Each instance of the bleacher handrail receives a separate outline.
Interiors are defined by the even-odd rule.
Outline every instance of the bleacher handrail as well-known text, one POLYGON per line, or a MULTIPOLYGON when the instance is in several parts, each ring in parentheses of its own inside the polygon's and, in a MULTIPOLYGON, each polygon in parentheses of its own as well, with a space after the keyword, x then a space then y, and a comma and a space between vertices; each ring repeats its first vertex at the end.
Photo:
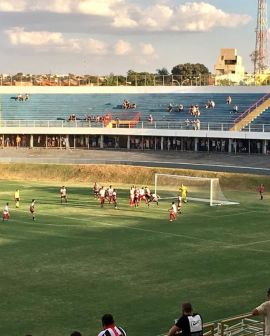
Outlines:
MULTIPOLYGON (((195 129, 194 125, 191 122, 188 126, 185 121, 181 120, 160 121, 156 121, 152 123, 145 121, 138 121, 130 120, 123 124, 119 125, 119 128, 127 128, 148 129, 162 129, 190 131, 198 132, 203 131, 229 131, 234 125, 234 123, 226 122, 200 122, 200 129, 195 129)), ((85 120, 68 121, 66 120, 0 120, 0 127, 5 128, 17 128, 15 127, 35 128, 39 127, 44 128, 88 128, 101 128, 105 126, 103 122, 93 122, 85 120)), ((270 124, 257 124, 252 127, 244 128, 240 131, 249 132, 270 132, 270 124)))
POLYGON ((270 98, 270 93, 268 93, 262 97, 252 105, 248 108, 242 113, 234 120, 234 124, 236 124, 243 119, 249 114, 253 111, 259 106, 263 104, 266 100, 270 98))

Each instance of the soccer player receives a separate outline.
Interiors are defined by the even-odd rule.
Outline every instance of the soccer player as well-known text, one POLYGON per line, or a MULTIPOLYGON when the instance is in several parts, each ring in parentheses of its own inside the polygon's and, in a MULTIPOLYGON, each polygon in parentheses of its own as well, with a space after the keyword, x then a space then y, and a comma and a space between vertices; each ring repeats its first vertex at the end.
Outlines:
POLYGON ((135 187, 134 192, 134 204, 135 208, 139 206, 139 188, 135 187))
POLYGON ((180 186, 179 190, 181 194, 182 200, 185 204, 187 201, 187 187, 182 183, 181 188, 180 186))
POLYGON ((4 207, 2 215, 2 220, 4 221, 8 221, 10 217, 9 208, 9 203, 6 203, 6 205, 4 207))
POLYGON ((177 200, 177 211, 180 215, 182 212, 182 197, 180 193, 179 194, 177 200))
POLYGON ((100 206, 103 207, 104 207, 105 197, 106 190, 105 190, 103 186, 102 186, 100 190, 99 190, 100 206))
POLYGON ((97 183, 96 181, 93 186, 94 197, 97 198, 99 197, 99 192, 100 188, 98 184, 97 183))
POLYGON ((62 205, 64 199, 65 203, 67 203, 67 191, 65 186, 62 186, 60 189, 60 194, 61 203, 62 205))
POLYGON ((175 202, 172 202, 171 208, 169 210, 169 216, 170 222, 174 221, 176 220, 177 212, 177 208, 175 202))
POLYGON ((144 200, 145 202, 145 204, 147 204, 147 200, 145 194, 145 188, 143 187, 142 186, 139 190, 139 196, 138 201, 140 205, 141 200, 144 200))
POLYGON ((110 204, 113 200, 113 192, 114 190, 111 185, 110 185, 107 191, 107 199, 109 203, 110 204))
POLYGON ((146 186, 145 189, 145 193, 146 203, 148 203, 150 199, 151 195, 151 193, 149 187, 146 186))
POLYGON ((135 186, 133 185, 130 189, 130 200, 129 204, 130 206, 134 206, 135 203, 134 202, 135 186))
POLYGON ((263 195, 265 188, 264 189, 264 184, 260 184, 258 187, 258 191, 260 195, 260 199, 263 200, 263 195))
POLYGON ((15 193, 14 194, 15 204, 16 208, 19 208, 20 194, 19 189, 16 189, 15 193))
POLYGON ((117 196, 116 189, 113 189, 112 196, 112 201, 114 205, 114 208, 117 209, 117 196))
POLYGON ((29 209, 32 216, 32 220, 35 221, 35 201, 36 203, 35 199, 32 199, 32 201, 30 205, 30 208, 29 209))
POLYGON ((150 196, 150 198, 148 202, 148 206, 149 206, 151 202, 156 203, 157 206, 159 206, 159 202, 160 196, 154 193, 151 193, 150 196))

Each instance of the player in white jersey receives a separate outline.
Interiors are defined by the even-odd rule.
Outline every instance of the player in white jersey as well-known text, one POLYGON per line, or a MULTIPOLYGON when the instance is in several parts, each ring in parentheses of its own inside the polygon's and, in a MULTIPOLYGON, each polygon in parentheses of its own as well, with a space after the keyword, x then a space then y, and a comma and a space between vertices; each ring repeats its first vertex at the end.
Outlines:
POLYGON ((177 207, 175 203, 176 202, 172 202, 171 208, 169 210, 169 216, 170 222, 171 222, 176 220, 177 212, 177 207))
POLYGON ((62 186, 60 189, 60 196, 61 204, 62 204, 64 200, 66 204, 67 202, 67 191, 65 186, 62 186))
POLYGON ((36 203, 35 199, 32 199, 32 201, 30 205, 30 208, 29 209, 32 216, 32 220, 35 221, 35 201, 36 203))
POLYGON ((114 189, 113 189, 111 185, 110 185, 108 189, 107 190, 107 199, 110 205, 110 203, 114 200, 112 198, 114 189))
POLYGON ((159 202, 160 196, 154 193, 151 193, 150 196, 150 198, 148 202, 148 206, 149 206, 151 202, 156 203, 157 206, 159 206, 159 202))
POLYGON ((134 202, 135 186, 132 186, 130 189, 130 200, 129 204, 130 206, 134 206, 135 203, 134 202))
POLYGON ((101 207, 104 207, 105 197, 106 190, 105 190, 103 186, 102 186, 100 190, 99 189, 100 204, 101 207))
POLYGON ((147 202, 145 195, 145 191, 144 187, 141 187, 139 190, 139 199, 138 200, 140 205, 141 200, 144 200, 146 204, 147 202))
POLYGON ((4 221, 8 221, 10 217, 9 207, 9 203, 6 203, 6 205, 4 207, 2 215, 2 220, 4 221))
POLYGON ((182 212, 182 197, 180 193, 179 194, 177 198, 177 211, 180 215, 182 212))
POLYGON ((94 197, 97 198, 99 197, 99 192, 100 188, 98 184, 97 183, 96 181, 93 186, 93 189, 94 197))

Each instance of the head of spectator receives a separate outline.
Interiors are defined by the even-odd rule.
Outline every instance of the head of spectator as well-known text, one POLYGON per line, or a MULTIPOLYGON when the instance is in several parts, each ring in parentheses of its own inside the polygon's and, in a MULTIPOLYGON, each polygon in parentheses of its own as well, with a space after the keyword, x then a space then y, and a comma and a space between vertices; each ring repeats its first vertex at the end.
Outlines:
POLYGON ((102 320, 102 324, 104 328, 105 329, 112 325, 114 325, 114 320, 112 315, 110 314, 105 314, 104 316, 103 314, 102 320))
POLYGON ((268 288, 267 293, 268 300, 270 300, 270 288, 268 288))
POLYGON ((82 336, 82 335, 79 331, 76 331, 72 332, 70 336, 82 336))
POLYGON ((182 306, 182 311, 183 315, 191 315, 193 311, 193 309, 191 303, 183 303, 182 306))

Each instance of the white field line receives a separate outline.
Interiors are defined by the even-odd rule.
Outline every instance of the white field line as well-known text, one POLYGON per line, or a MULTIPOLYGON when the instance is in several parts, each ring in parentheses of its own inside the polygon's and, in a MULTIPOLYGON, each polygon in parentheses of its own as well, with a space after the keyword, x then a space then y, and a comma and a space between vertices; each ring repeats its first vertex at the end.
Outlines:
POLYGON ((242 244, 230 245, 226 246, 226 248, 230 248, 233 247, 231 248, 240 247, 245 247, 259 244, 264 243, 270 242, 270 239, 261 241, 253 242, 242 244))

